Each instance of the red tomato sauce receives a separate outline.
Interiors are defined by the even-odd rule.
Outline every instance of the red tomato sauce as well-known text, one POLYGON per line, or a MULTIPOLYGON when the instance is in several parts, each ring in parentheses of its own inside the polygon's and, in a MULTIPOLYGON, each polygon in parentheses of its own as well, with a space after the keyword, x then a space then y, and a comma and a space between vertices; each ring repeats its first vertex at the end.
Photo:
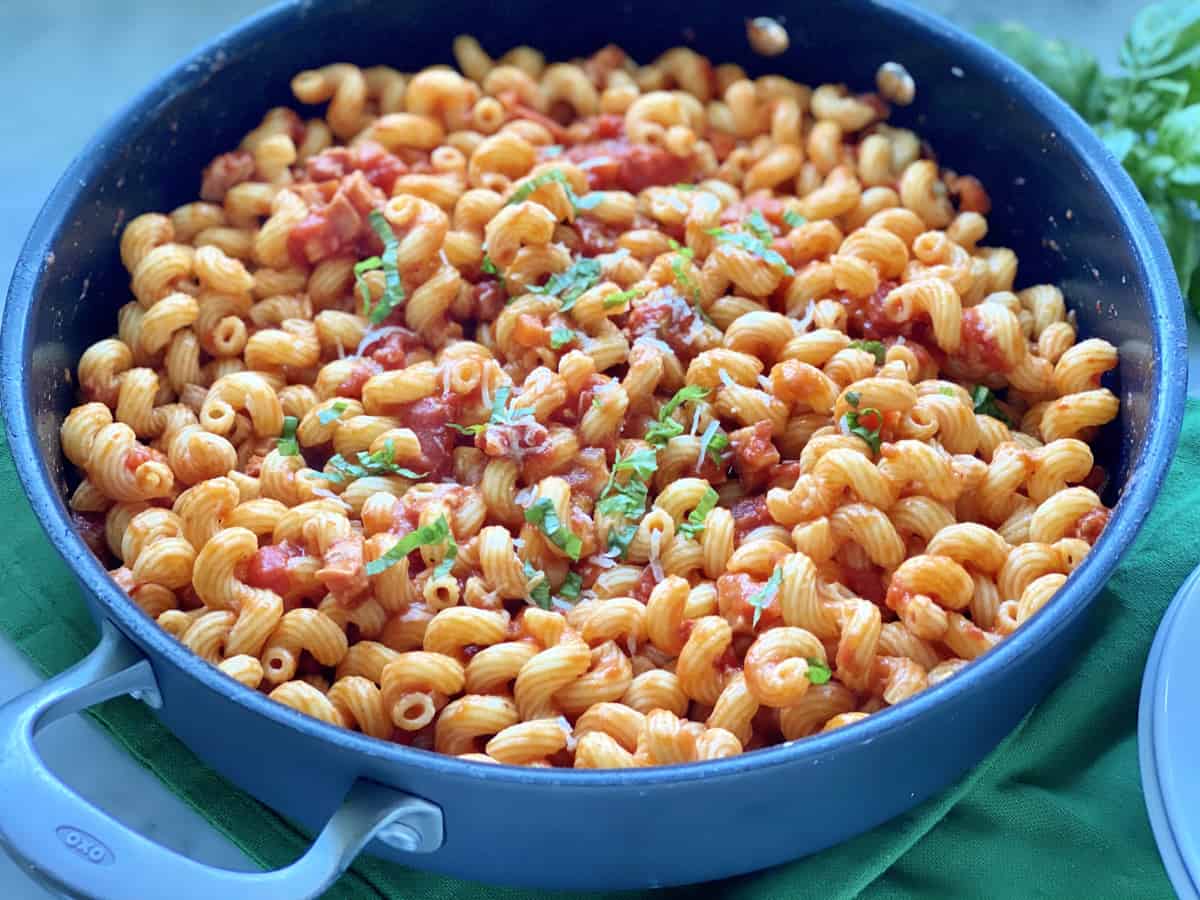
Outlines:
POLYGON ((368 343, 363 349, 362 355, 371 359, 386 371, 401 369, 405 367, 408 353, 421 347, 421 342, 416 334, 408 330, 394 326, 397 330, 390 330, 380 337, 368 343))
POLYGON ((244 582, 252 587, 270 590, 282 596, 288 593, 291 587, 288 565, 290 560, 304 555, 303 548, 286 541, 279 544, 270 544, 260 548, 245 564, 245 572, 241 577, 244 582))
POLYGON ((354 362, 347 377, 335 388, 335 392, 338 396, 356 399, 361 399, 363 387, 372 376, 379 373, 383 368, 379 362, 374 359, 359 359, 354 362))
POLYGON ((595 190, 622 190, 637 193, 646 188, 691 181, 693 174, 693 165, 689 158, 675 156, 663 148, 640 144, 631 144, 623 138, 576 144, 562 155, 574 163, 590 163, 586 169, 590 189, 595 190))
POLYGON ((759 495, 740 499, 733 504, 731 511, 735 525, 735 534, 738 541, 743 540, 748 533, 756 528, 766 525, 773 524, 774 521, 769 512, 765 495, 759 495))
POLYGON ((766 629, 782 623, 782 616, 778 590, 774 591, 766 602, 759 608, 749 602, 764 589, 766 582, 759 581, 744 573, 722 575, 717 579, 718 609, 734 630, 743 633, 766 629), (754 624, 756 613, 759 621, 754 624))
POLYGON ((1093 545, 1099 539, 1111 516, 1111 511, 1103 507, 1097 507, 1083 514, 1068 533, 1069 537, 1080 538, 1093 545))
POLYGON ((979 312, 978 308, 973 307, 965 310, 962 317, 962 339, 964 356, 977 359, 990 370, 1001 372, 1010 371, 1012 367, 1000 348, 999 344, 979 312))
POLYGON ((458 420, 460 403, 458 395, 452 394, 427 397, 413 403, 395 406, 387 412, 415 433, 421 446, 423 459, 420 470, 428 471, 433 478, 444 478, 452 472, 452 452, 456 444, 456 432, 447 424, 458 420))

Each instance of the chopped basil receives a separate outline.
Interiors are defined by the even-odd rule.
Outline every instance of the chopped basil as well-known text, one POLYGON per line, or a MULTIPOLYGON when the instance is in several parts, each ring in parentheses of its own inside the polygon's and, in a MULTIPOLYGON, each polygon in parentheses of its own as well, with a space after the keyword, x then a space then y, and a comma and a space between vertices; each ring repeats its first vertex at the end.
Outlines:
POLYGON ((745 227, 756 237, 765 244, 769 245, 774 238, 769 226, 760 209, 754 209, 746 219, 744 223, 745 227))
POLYGON ((284 456, 300 456, 300 451, 296 435, 297 428, 299 423, 297 418, 293 416, 285 416, 283 420, 282 431, 277 444, 278 453, 284 456))
POLYGON ((882 366, 886 359, 887 348, 882 342, 875 340, 854 340, 847 346, 851 349, 858 349, 872 354, 876 360, 876 364, 882 366))
POLYGON ((684 403, 700 400, 708 395, 708 389, 698 385, 688 385, 679 390, 671 399, 660 408, 657 422, 653 423, 647 431, 645 439, 650 443, 662 447, 673 438, 683 434, 685 427, 671 416, 675 410, 684 403))
POLYGON ((497 389, 494 396, 489 422, 464 426, 454 423, 448 423, 450 427, 464 434, 473 436, 482 432, 490 425, 515 425, 519 419, 533 415, 534 411, 531 407, 520 407, 509 410, 507 405, 512 389, 508 384, 497 389))
MULTIPOLYGON (((365 280, 361 289, 364 299, 364 314, 372 325, 381 325, 392 312, 405 301, 405 293, 398 269, 398 258, 399 242, 387 220, 379 210, 372 210, 368 215, 368 221, 372 229, 383 243, 385 250, 379 259, 385 278, 385 290, 377 304, 371 309, 369 294, 365 289, 365 280)), ((356 278, 361 276, 355 266, 356 278)))
POLYGON ((832 674, 830 667, 824 662, 815 658, 806 659, 808 665, 807 678, 814 685, 822 685, 830 681, 832 674))
POLYGON ((680 532, 690 538, 696 538, 703 530, 706 517, 717 504, 719 497, 718 493, 713 487, 709 486, 698 504, 689 515, 686 522, 681 523, 680 532))
POLYGON ((709 424, 702 435, 699 456, 701 460, 707 452, 711 456, 715 464, 720 465, 722 453, 729 444, 729 436, 719 430, 719 422, 714 419, 709 424))
POLYGON ((786 210, 782 215, 783 220, 789 227, 794 228, 804 225, 807 221, 805 217, 791 210, 786 210))
POLYGON ((595 508, 598 514, 626 519, 624 524, 611 527, 608 534, 608 550, 618 549, 623 559, 636 532, 637 524, 645 513, 649 493, 646 482, 652 478, 657 468, 657 453, 652 449, 642 448, 624 458, 617 454, 607 483, 600 496, 595 508), (623 471, 629 472, 630 476, 625 484, 617 484, 616 475, 623 471))
POLYGON ((405 536, 384 554, 377 559, 367 563, 365 569, 367 575, 371 576, 379 574, 406 557, 411 552, 421 546, 437 544, 448 540, 450 544, 447 549, 447 556, 450 552, 449 546, 454 546, 454 553, 457 554, 457 547, 453 543, 453 537, 448 522, 443 514, 435 521, 419 528, 405 536))
POLYGON ((582 586, 582 577, 578 574, 574 572, 569 572, 559 590, 560 597, 571 602, 578 600, 582 586))
POLYGON ((548 610, 552 609, 552 602, 549 584, 544 572, 533 567, 529 562, 525 562, 523 571, 528 582, 535 582, 532 587, 527 587, 529 598, 533 603, 543 609, 548 610))
POLYGON ((364 316, 369 314, 371 303, 370 290, 364 276, 366 272, 382 268, 382 260, 377 256, 372 256, 355 264, 353 270, 356 286, 362 299, 363 311, 364 316))
POLYGON ((550 337, 550 344, 552 349, 560 349, 565 346, 578 340, 578 335, 574 330, 564 327, 555 327, 552 331, 550 337))
POLYGON ((630 289, 613 293, 604 298, 603 303, 603 309, 609 309, 623 305, 628 302, 641 296, 645 293, 645 289, 640 287, 635 287, 630 289))
POLYGON ((454 539, 452 534, 448 534, 446 539, 447 543, 446 555, 434 570, 433 575, 434 579, 439 579, 448 576, 452 570, 458 554, 458 547, 454 539))
POLYGON ((847 433, 858 436, 867 443, 875 455, 879 454, 881 447, 881 439, 882 415, 878 409, 872 408, 867 408, 860 410, 851 410, 843 417, 844 429, 847 433), (863 419, 873 417, 877 422, 872 429, 863 423, 863 419))
POLYGON ((749 598, 748 602, 755 610, 751 627, 757 627, 763 611, 770 603, 777 593, 782 582, 782 569, 778 565, 774 570, 767 583, 757 592, 749 598))
POLYGON ((688 191, 692 191, 696 190, 697 185, 690 183, 677 183, 672 186, 675 190, 688 191))
POLYGON ((318 412, 318 421, 323 425, 327 425, 339 418, 343 412, 347 409, 347 402, 340 400, 332 404, 330 407, 318 412))
POLYGON ((565 312, 570 310, 582 294, 598 283, 601 278, 601 263, 598 259, 582 257, 572 264, 566 271, 552 275, 545 285, 528 289, 532 293, 559 297, 561 301, 561 311, 565 312))
POLYGON ((939 387, 939 393, 949 397, 953 398, 958 396, 956 392, 953 388, 947 386, 939 387))
POLYGON ((628 471, 641 480, 646 481, 652 478, 657 469, 657 453, 651 448, 640 448, 623 459, 618 452, 614 462, 610 479, 610 485, 614 476, 621 471, 628 471))
POLYGON ((562 185, 568 200, 576 211, 584 211, 592 209, 604 200, 600 193, 592 193, 580 198, 574 191, 567 176, 559 169, 555 168, 541 173, 531 178, 515 191, 508 201, 508 206, 523 202, 529 198, 537 189, 549 183, 556 182, 562 185))
POLYGON ((977 385, 972 392, 972 397, 974 412, 978 414, 987 415, 997 419, 1008 425, 1012 424, 1009 418, 998 404, 996 397, 990 389, 983 385, 977 385))
POLYGON ((424 478, 429 473, 417 473, 410 469, 396 465, 394 461, 395 448, 393 443, 389 438, 380 450, 370 453, 359 451, 356 455, 357 462, 352 462, 346 459, 340 454, 330 457, 327 467, 333 471, 320 473, 318 476, 337 484, 356 479, 379 475, 396 475, 413 480, 424 478))
POLYGON ((691 295, 696 312, 705 323, 711 324, 712 320, 700 305, 700 288, 690 277, 683 267, 683 263, 694 259, 694 250, 683 246, 673 239, 669 239, 669 246, 674 252, 671 262, 671 266, 675 282, 677 286, 691 295))
POLYGON ((581 539, 563 524, 551 499, 544 497, 525 510, 525 520, 539 528, 553 544, 563 551, 573 560, 578 561, 582 547, 581 539))
POLYGON ((637 528, 637 524, 629 524, 624 526, 611 529, 608 536, 608 551, 617 550, 621 559, 624 559, 628 552, 628 549, 633 539, 636 535, 637 528))
POLYGON ((505 278, 504 274, 485 251, 480 267, 482 272, 486 274, 493 275, 497 280, 501 287, 505 287, 505 278))
POLYGON ((782 255, 770 247, 768 242, 753 234, 746 232, 731 232, 723 228, 714 228, 706 230, 708 234, 716 237, 720 241, 742 249, 756 256, 790 276, 795 274, 794 270, 782 255))
POLYGON ((596 511, 603 515, 615 515, 630 518, 640 518, 644 514, 648 493, 647 485, 636 478, 632 478, 623 485, 611 484, 607 486, 605 492, 597 502, 596 511))
POLYGON ((861 395, 855 391, 849 391, 846 395, 847 404, 853 407, 857 407, 861 401, 861 395))

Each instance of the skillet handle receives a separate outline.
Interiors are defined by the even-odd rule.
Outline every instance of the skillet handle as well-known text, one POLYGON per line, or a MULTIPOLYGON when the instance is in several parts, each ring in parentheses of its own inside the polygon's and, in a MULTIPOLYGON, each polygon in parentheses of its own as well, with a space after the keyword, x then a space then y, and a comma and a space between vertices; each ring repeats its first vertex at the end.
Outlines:
POLYGON ((316 896, 332 882, 370 841, 377 838, 395 849, 425 854, 440 848, 443 838, 441 810, 426 800, 362 779, 355 781, 342 802, 307 852, 290 866, 271 872, 238 872, 211 867, 178 854, 127 828, 74 793, 45 767, 32 741, 38 730, 56 719, 127 693, 160 706, 154 675, 145 657, 108 622, 102 622, 100 643, 87 658, 45 683, 0 707, 0 844, 34 876, 74 895, 120 900, 151 900, 168 894, 176 900, 210 900, 215 897, 235 897, 250 900, 292 900, 316 896))

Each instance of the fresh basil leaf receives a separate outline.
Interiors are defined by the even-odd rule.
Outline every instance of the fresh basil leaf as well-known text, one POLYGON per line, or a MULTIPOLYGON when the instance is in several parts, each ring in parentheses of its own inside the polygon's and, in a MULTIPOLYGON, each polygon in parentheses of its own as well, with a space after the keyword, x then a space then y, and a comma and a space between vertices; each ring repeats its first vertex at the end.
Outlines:
POLYGON ((385 290, 375 307, 363 311, 372 325, 381 325, 395 309, 402 305, 405 299, 405 293, 398 269, 399 242, 390 225, 380 210, 372 210, 367 216, 369 225, 384 245, 385 249, 380 259, 385 278, 385 290))
POLYGON ((849 391, 846 395, 847 404, 853 407, 857 407, 861 401, 861 395, 855 391, 849 391))
POLYGON ((743 223, 746 228, 761 242, 769 245, 774 238, 773 234, 761 211, 757 208, 752 210, 743 223))
POLYGON ((519 187, 507 201, 507 205, 513 205, 526 201, 536 190, 545 185, 554 182, 561 184, 568 200, 576 211, 585 211, 595 208, 604 199, 602 194, 593 192, 582 198, 575 194, 570 182, 566 175, 560 169, 554 168, 541 173, 531 178, 519 187))
POLYGON ((696 538, 703 531, 707 515, 716 507, 719 497, 717 491, 709 486, 697 505, 688 516, 687 520, 680 525, 680 532, 690 538, 696 538))
POLYGON ((1104 117, 1103 78, 1097 60, 1090 52, 1057 40, 1043 38, 1021 24, 1009 23, 979 27, 976 32, 980 37, 1018 62, 1053 90, 1088 121, 1096 121, 1104 117))
POLYGON ((339 400, 334 403, 329 407, 318 412, 318 420, 320 424, 327 425, 338 419, 347 408, 347 402, 339 400))
POLYGON ((881 366, 885 363, 887 348, 881 341, 875 340, 856 340, 848 344, 849 348, 862 350, 872 354, 875 358, 876 364, 881 366))
POLYGON ((618 452, 612 468, 613 473, 625 471, 633 472, 633 476, 643 481, 648 481, 657 472, 657 453, 651 448, 639 448, 627 457, 622 458, 618 452))
POLYGON ((282 431, 277 444, 277 449, 281 456, 300 456, 300 451, 296 435, 299 420, 293 416, 285 416, 283 420, 282 431))
POLYGON ((528 289, 532 293, 559 297, 561 301, 561 311, 565 312, 570 310, 582 294, 598 283, 601 278, 601 264, 598 259, 582 257, 572 264, 566 271, 552 275, 545 285, 528 289))
POLYGON ((628 302, 641 296, 645 293, 645 288, 635 287, 630 289, 613 293, 605 297, 603 301, 603 309, 609 309, 621 306, 628 302))
POLYGON ((767 583, 747 601, 755 610, 751 627, 757 627, 764 609, 768 607, 778 591, 782 580, 782 567, 776 566, 767 583))
POLYGON ((548 610, 552 609, 552 602, 549 583, 544 572, 533 567, 529 562, 525 562, 523 569, 527 582, 534 582, 533 586, 527 588, 529 599, 540 608, 548 610))
POLYGON ((761 259, 770 265, 781 270, 785 274, 791 276, 796 273, 783 256, 769 246, 769 241, 765 241, 748 232, 731 232, 723 228, 709 228, 706 233, 716 237, 719 241, 739 248, 761 259))
POLYGON ((550 337, 550 344, 551 348, 557 350, 570 344, 577 341, 578 337, 577 333, 573 329, 562 327, 555 327, 552 331, 550 337))
POLYGON ((808 666, 807 677, 811 684, 816 685, 823 685, 830 681, 833 673, 827 663, 815 658, 810 658, 806 660, 808 666))
POLYGON ((563 582, 559 589, 559 596, 564 599, 573 603, 578 600, 582 587, 582 577, 577 573, 573 572, 569 572, 563 582))
POLYGON ((867 408, 860 410, 852 410, 846 413, 843 419, 845 431, 849 434, 857 436, 866 442, 874 455, 878 455, 881 449, 882 438, 881 437, 882 415, 878 409, 872 408, 867 408))
POLYGON ((1146 6, 1136 15, 1120 52, 1120 65, 1141 81, 1170 75, 1200 63, 1200 5, 1188 0, 1173 0, 1146 6))
POLYGON ((367 563, 365 569, 367 575, 371 576, 379 574, 406 557, 411 552, 421 546, 436 544, 448 539, 453 540, 449 525, 444 515, 433 522, 419 528, 405 536, 384 554, 377 559, 367 563))
POLYGON ((1159 125, 1157 133, 1156 149, 1166 154, 1176 163, 1185 165, 1200 163, 1200 104, 1193 104, 1168 114, 1159 125))
POLYGON ((582 547, 581 539, 562 523, 550 498, 542 498, 525 510, 525 520, 539 528, 553 544, 563 551, 573 560, 578 561, 582 547))
POLYGON ((708 389, 698 385, 688 385, 680 390, 660 408, 656 422, 647 430, 645 438, 649 443, 662 447, 673 438, 683 434, 684 426, 670 416, 684 403, 700 400, 708 395, 708 389))
POLYGON ((450 575, 458 554, 458 547, 451 534, 447 534, 447 545, 446 554, 443 559, 434 570, 433 576, 436 580, 450 575))
POLYGON ((991 390, 983 385, 977 385, 972 392, 973 409, 975 413, 990 416, 999 420, 1008 425, 1012 424, 1009 418, 998 404, 997 399, 991 390))
POLYGON ((796 228, 806 224, 807 220, 805 217, 791 210, 786 210, 783 214, 783 221, 791 228, 796 228))
POLYGON ((719 430, 720 424, 715 418, 708 425, 702 435, 698 458, 702 459, 707 454, 711 455, 715 464, 720 465, 722 453, 729 443, 729 437, 719 430))
POLYGON ((628 549, 633 539, 636 535, 637 528, 637 524, 630 524, 622 527, 610 529, 608 536, 608 550, 611 551, 615 549, 619 551, 619 558, 624 559, 628 553, 628 549))

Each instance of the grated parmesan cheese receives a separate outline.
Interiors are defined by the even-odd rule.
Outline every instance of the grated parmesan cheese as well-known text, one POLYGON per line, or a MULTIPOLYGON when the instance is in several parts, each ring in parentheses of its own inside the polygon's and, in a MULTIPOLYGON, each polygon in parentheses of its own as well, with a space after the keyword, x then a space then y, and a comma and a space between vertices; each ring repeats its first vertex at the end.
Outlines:
POLYGON ((382 326, 366 331, 356 348, 355 353, 356 356, 362 356, 365 348, 376 341, 382 338, 386 339, 387 336, 394 333, 403 333, 406 329, 399 326, 382 326))
POLYGON ((662 533, 657 529, 651 529, 650 534, 649 543, 650 547, 649 562, 656 581, 662 581, 664 577, 664 573, 660 562, 661 542, 662 533))
POLYGON ((569 722, 565 716, 559 715, 557 722, 563 730, 566 740, 565 748, 570 752, 574 752, 577 742, 573 733, 573 729, 569 722))
POLYGON ((812 323, 815 317, 815 300, 809 300, 804 316, 798 320, 794 320, 793 324, 794 330, 798 333, 804 333, 812 323))

